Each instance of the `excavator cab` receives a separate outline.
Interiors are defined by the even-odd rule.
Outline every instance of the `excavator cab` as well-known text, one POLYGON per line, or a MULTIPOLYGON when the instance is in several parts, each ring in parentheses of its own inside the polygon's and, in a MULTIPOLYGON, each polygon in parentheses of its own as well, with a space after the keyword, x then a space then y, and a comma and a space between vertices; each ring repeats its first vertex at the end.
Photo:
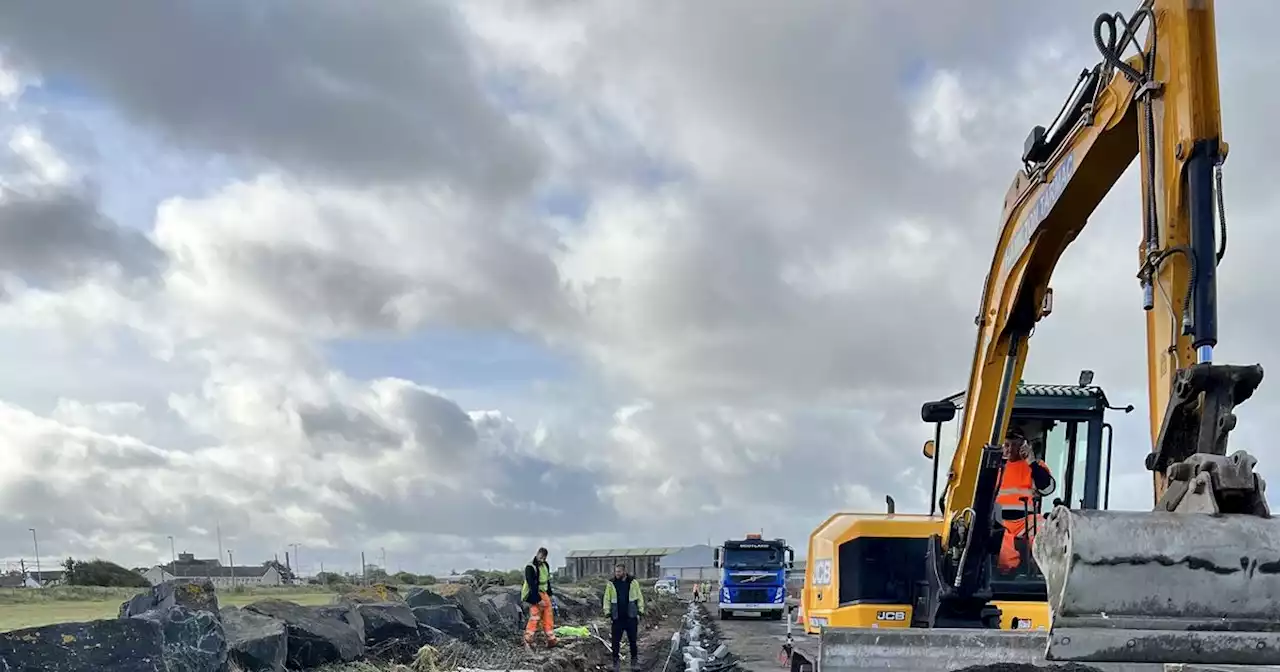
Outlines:
MULTIPOLYGON (((1010 526, 1018 532, 1006 531, 1016 556, 993 561, 991 584, 994 605, 1001 609, 1001 629, 1040 629, 1048 627, 1046 580, 1032 556, 1032 541, 1044 524, 1044 514, 1059 505, 1078 510, 1105 509, 1109 503, 1112 430, 1104 415, 1112 407, 1100 387, 1087 384, 1069 385, 1018 384, 1009 426, 1026 438, 1036 459, 1043 460, 1053 476, 1049 486, 1022 500, 1021 510, 1001 509, 1001 518, 1027 521, 1023 524, 1010 526)), ((939 401, 926 403, 921 418, 933 421, 935 433, 934 447, 925 449, 925 454, 934 460, 935 482, 932 500, 938 499, 936 474, 940 464, 949 464, 961 431, 954 411, 964 408, 964 392, 939 401)), ((1082 375, 1081 384, 1091 379, 1082 375)), ((1132 411, 1132 405, 1118 410, 1132 411)))

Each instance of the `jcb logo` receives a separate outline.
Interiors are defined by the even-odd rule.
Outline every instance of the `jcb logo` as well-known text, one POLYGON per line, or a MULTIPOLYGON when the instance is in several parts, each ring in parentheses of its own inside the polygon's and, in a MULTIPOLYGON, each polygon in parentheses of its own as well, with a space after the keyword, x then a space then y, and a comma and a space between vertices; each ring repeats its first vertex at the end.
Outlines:
POLYGON ((879 611, 876 615, 876 620, 881 621, 904 621, 908 619, 905 611, 897 610, 899 611, 879 611))

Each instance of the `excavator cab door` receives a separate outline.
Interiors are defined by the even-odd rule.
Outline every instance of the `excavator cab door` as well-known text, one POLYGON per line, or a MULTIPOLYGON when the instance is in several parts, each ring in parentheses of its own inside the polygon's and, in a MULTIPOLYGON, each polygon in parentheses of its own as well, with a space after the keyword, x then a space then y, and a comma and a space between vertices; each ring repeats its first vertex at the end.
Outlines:
POLYGON ((1033 497, 1024 499, 1020 511, 1002 511, 1002 517, 1012 520, 1006 526, 1006 535, 1010 535, 1017 563, 996 560, 991 582, 994 599, 998 601, 1043 601, 1047 599, 1045 578, 1032 555, 1033 540, 1045 525, 1044 514, 1060 503, 1074 509, 1099 509, 1105 452, 1103 437, 1105 402, 1096 388, 1073 386, 1028 386, 1017 395, 1010 423, 1022 429, 1028 438, 1035 458, 1044 462, 1051 472, 1052 482, 1033 497))

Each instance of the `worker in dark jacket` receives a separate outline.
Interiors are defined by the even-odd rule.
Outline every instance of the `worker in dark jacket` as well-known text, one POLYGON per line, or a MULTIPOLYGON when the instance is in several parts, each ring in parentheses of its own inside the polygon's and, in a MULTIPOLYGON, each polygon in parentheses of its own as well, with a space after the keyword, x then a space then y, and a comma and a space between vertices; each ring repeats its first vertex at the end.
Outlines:
POLYGON ((612 578, 606 586, 603 601, 603 610, 612 620, 612 656, 614 672, 618 672, 620 668, 620 646, 623 633, 627 636, 630 652, 630 666, 633 671, 638 669, 638 652, 637 645, 639 621, 645 610, 644 598, 640 584, 627 571, 624 564, 616 564, 612 578))
POLYGON ((552 600, 553 594, 550 569, 547 560, 548 552, 546 548, 539 548, 534 557, 524 570, 524 579, 521 591, 521 600, 529 606, 529 616, 524 635, 525 647, 531 647, 536 632, 540 623, 549 648, 557 645, 557 639, 554 633, 554 620, 552 600))

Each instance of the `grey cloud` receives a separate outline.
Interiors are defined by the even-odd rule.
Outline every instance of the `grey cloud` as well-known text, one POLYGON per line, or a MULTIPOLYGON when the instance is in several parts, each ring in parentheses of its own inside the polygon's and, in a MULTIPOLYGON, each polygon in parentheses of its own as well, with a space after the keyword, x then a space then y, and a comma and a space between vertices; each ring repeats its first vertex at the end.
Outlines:
POLYGON ((476 448, 479 437, 471 419, 455 402, 417 388, 406 388, 399 396, 416 441, 428 451, 428 459, 432 462, 439 460, 445 464, 456 464, 457 460, 476 448))
MULTIPOLYGON (((166 535, 175 535, 179 546, 212 557, 216 541, 212 530, 221 524, 224 544, 245 562, 260 562, 310 534, 324 536, 328 551, 314 543, 307 553, 312 564, 324 561, 352 569, 361 549, 372 553, 376 539, 398 535, 416 546, 414 552, 401 548, 401 565, 420 572, 455 555, 474 566, 476 554, 512 554, 506 543, 484 542, 481 537, 529 538, 530 549, 553 535, 612 530, 617 514, 596 496, 600 474, 511 449, 527 446, 509 422, 487 418, 479 430, 454 402, 419 390, 407 393, 406 416, 425 445, 420 461, 401 472, 373 473, 378 486, 346 474, 299 483, 287 469, 275 482, 245 476, 236 466, 130 459, 135 453, 127 443, 48 431, 49 443, 27 448, 41 454, 58 455, 54 445, 84 445, 87 456, 74 465, 52 462, 58 478, 35 475, 11 481, 0 493, 0 530, 38 528, 47 554, 103 554, 123 562, 145 564, 168 558, 166 535), (299 511, 320 516, 321 528, 306 530, 293 519, 299 511), (477 460, 440 464, 441 451, 463 451, 477 460), (141 542, 152 544, 158 557, 149 560, 141 542), (408 476, 410 487, 402 490, 391 482, 408 476), (453 538, 447 553, 438 543, 453 538), (440 486, 442 473, 448 476, 449 487, 440 486)), ((344 454, 368 458, 369 439, 391 431, 359 410, 336 402, 326 407, 303 407, 304 426, 344 454)), ((0 535, 0 558, 25 556, 25 535, 0 535)), ((296 455, 298 469, 308 461, 330 456, 296 455)))
POLYGON ((502 198, 524 190, 540 170, 541 152, 529 137, 515 130, 486 98, 458 17, 449 6, 435 1, 356 6, 339 0, 264 4, 244 1, 210 3, 149 0, 111 6, 64 0, 38 3, 7 3, 0 11, 0 39, 13 59, 51 76, 66 78, 114 101, 131 120, 152 125, 177 145, 265 160, 299 172, 322 174, 361 182, 430 177, 502 198))
POLYGON ((362 411, 335 404, 327 405, 303 405, 297 411, 303 432, 310 440, 313 448, 329 447, 339 450, 353 446, 360 446, 377 450, 391 449, 399 445, 401 439, 397 433, 380 423, 377 419, 362 411))
POLYGON ((407 496, 348 487, 343 492, 355 506, 353 510, 337 509, 328 512, 327 517, 339 525, 364 524, 371 531, 442 534, 476 537, 480 535, 542 537, 610 532, 617 515, 610 505, 599 500, 594 493, 601 477, 588 471, 524 456, 512 458, 486 460, 483 477, 473 476, 459 483, 459 489, 444 491, 437 488, 433 492, 411 488, 407 496), (483 490, 492 490, 497 497, 489 498, 483 490))
POLYGON ((123 228, 101 214, 91 194, 77 189, 48 187, 23 190, 0 188, 0 268, 13 273, 32 285, 47 287, 63 287, 107 268, 117 268, 127 277, 155 277, 163 263, 163 256, 141 231, 123 228))
POLYGON ((403 275, 349 258, 303 246, 273 246, 257 243, 237 242, 225 245, 219 251, 224 273, 245 283, 250 291, 262 291, 272 298, 281 310, 293 315, 303 324, 328 321, 340 328, 358 327, 373 329, 391 329, 397 321, 389 302, 411 288, 411 280, 403 275))
MULTIPOLYGON (((438 325, 562 333, 575 325, 576 317, 545 243, 520 238, 506 229, 516 225, 499 221, 503 215, 497 208, 477 207, 474 221, 456 225, 469 227, 463 232, 451 230, 452 222, 421 221, 421 217, 443 218, 440 213, 428 210, 426 215, 412 207, 384 214, 388 221, 369 221, 366 213, 333 204, 319 206, 317 226, 340 232, 344 238, 360 237, 361 228, 370 228, 370 238, 381 226, 424 227, 439 234, 422 236, 423 253, 439 257, 436 240, 451 241, 449 266, 443 268, 426 261, 411 267, 413 250, 400 241, 384 240, 385 249, 365 242, 360 248, 373 247, 371 252, 322 250, 301 240, 284 244, 227 238, 193 243, 210 246, 210 268, 196 269, 193 273, 218 275, 242 292, 263 299, 272 306, 271 317, 288 316, 288 321, 313 333, 396 331, 438 325)), ((378 192, 361 194, 360 198, 394 200, 400 193, 378 192)), ((187 222, 172 224, 179 236, 187 222)), ((174 272, 187 271, 179 263, 174 272)))

